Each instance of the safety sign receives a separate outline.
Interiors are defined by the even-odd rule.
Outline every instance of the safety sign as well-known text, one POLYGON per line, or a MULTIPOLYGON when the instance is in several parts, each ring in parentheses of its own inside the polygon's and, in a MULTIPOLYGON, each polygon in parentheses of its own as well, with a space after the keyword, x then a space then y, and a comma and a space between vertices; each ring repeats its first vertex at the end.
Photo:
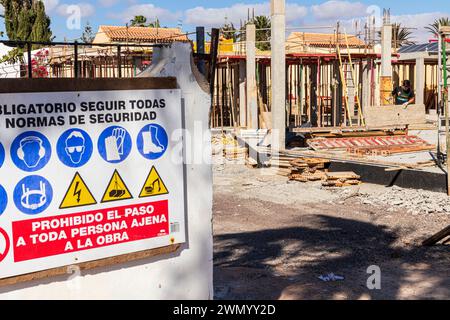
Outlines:
POLYGON ((2 144, 0 142, 0 166, 1 168, 3 164, 5 159, 5 150, 2 144))
POLYGON ((11 148, 11 157, 13 161, 18 168, 28 172, 38 171, 47 165, 51 157, 51 145, 47 138, 41 133, 30 131, 19 135, 13 142, 11 148))
POLYGON ((140 193, 139 197, 143 198, 148 197, 167 194, 169 193, 166 186, 165 185, 159 174, 154 166, 153 166, 150 172, 140 193))
POLYGON ((168 136, 166 132, 163 127, 157 124, 148 124, 139 132, 137 140, 137 146, 141 154, 146 158, 152 160, 158 159, 162 157, 166 151, 168 146, 168 136))
POLYGON ((7 194, 3 186, 0 185, 0 214, 1 216, 4 212, 6 208, 8 200, 7 194))
POLYGON ((49 182, 44 178, 40 176, 34 175, 23 178, 20 182, 19 182, 14 190, 14 201, 18 209, 22 212, 26 214, 33 215, 41 213, 49 206, 52 201, 53 195, 53 191, 51 186, 49 182))
POLYGON ((66 209, 70 208, 86 206, 96 204, 97 202, 91 192, 82 178, 78 172, 77 172, 74 177, 66 193, 62 202, 61 201, 60 209, 66 209))
POLYGON ((57 150, 58 156, 62 163, 64 163, 66 166, 76 168, 84 166, 90 159, 92 155, 93 151, 93 144, 91 139, 89 135, 84 131, 80 129, 70 129, 63 133, 59 139, 57 145, 57 150))
POLYGON ((10 247, 10 242, 9 237, 6 231, 0 227, 0 263, 5 259, 9 251, 10 247))
POLYGON ((122 200, 132 199, 133 197, 125 183, 117 170, 116 169, 113 175, 103 196, 102 202, 110 202, 122 200))
POLYGON ((56 92, 18 93, 0 94, 0 221, 0 279, 55 268, 182 243, 186 242, 185 199, 186 174, 183 160, 184 150, 181 93, 180 89, 104 90, 99 86, 97 91, 76 91, 56 92))
POLYGON ((132 145, 132 140, 130 135, 127 130, 119 126, 112 126, 103 131, 103 132, 100 136, 98 143, 98 149, 100 154, 105 161, 112 163, 119 163, 125 160, 129 155, 131 151, 132 145))

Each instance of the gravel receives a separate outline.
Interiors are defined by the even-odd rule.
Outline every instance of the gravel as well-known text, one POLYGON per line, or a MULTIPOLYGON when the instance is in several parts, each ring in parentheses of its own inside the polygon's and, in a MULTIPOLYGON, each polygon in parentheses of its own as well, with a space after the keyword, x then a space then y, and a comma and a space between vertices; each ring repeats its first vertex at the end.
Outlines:
POLYGON ((380 193, 363 193, 359 195, 359 199, 362 204, 368 205, 372 205, 376 207, 390 208, 390 212, 395 211, 395 208, 404 209, 409 213, 413 215, 445 214, 450 215, 450 199, 446 194, 427 191, 423 190, 405 189, 394 186, 390 188, 385 188, 385 191, 380 193))

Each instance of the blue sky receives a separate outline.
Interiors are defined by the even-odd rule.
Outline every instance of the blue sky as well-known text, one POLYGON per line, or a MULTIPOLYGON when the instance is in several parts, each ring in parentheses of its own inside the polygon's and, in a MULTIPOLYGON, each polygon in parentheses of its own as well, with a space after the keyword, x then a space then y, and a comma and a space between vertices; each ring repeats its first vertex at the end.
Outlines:
MULTIPOLYGON (((256 14, 268 14, 270 9, 269 0, 181 0, 177 1, 167 0, 142 1, 138 0, 44 0, 49 14, 52 20, 52 29, 57 40, 74 40, 80 36, 83 28, 87 21, 92 25, 95 32, 100 24, 123 25, 135 15, 139 14, 147 16, 151 20, 158 17, 163 26, 182 26, 184 31, 194 31, 196 25, 203 25, 209 27, 222 25, 226 18, 237 25, 246 17, 248 8, 255 8, 256 14), (82 14, 78 25, 77 12, 82 14)), ((339 20, 351 30, 355 20, 363 20, 367 15, 367 8, 375 8, 370 11, 376 13, 383 8, 390 8, 394 21, 400 22, 405 26, 413 29, 417 41, 426 41, 428 36, 423 27, 430 23, 436 18, 450 15, 450 2, 446 0, 427 0, 425 6, 423 1, 406 1, 402 0, 394 1, 383 0, 373 1, 349 1, 287 0, 287 25, 296 27, 300 26, 333 25, 339 20)), ((3 22, 0 17, 0 30, 3 30, 3 22)))

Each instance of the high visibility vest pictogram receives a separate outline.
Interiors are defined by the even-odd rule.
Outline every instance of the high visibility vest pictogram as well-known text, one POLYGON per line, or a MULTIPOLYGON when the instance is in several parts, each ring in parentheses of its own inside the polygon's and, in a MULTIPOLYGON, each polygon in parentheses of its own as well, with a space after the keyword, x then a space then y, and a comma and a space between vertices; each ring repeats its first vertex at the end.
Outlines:
POLYGON ((66 193, 62 202, 61 201, 60 209, 64 209, 91 205, 98 204, 91 192, 82 178, 78 172, 77 172, 74 177, 66 193))
POLYGON ((116 169, 102 198, 102 203, 109 202, 132 199, 133 197, 129 190, 124 181, 116 169))
POLYGON ((168 194, 169 192, 163 181, 161 177, 154 166, 153 166, 147 178, 139 196, 141 198, 150 197, 160 195, 168 194))

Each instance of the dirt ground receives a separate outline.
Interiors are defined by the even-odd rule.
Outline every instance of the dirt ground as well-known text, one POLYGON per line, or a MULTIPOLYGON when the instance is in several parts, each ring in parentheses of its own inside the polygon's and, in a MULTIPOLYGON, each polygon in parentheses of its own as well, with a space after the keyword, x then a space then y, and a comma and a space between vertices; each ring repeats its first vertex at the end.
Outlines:
POLYGON ((450 214, 438 214, 414 215, 401 208, 390 208, 363 204, 360 194, 380 194, 388 191, 385 187, 365 184, 347 189, 323 189, 319 183, 305 184, 287 181, 286 177, 277 176, 269 169, 249 169, 243 165, 228 163, 214 165, 214 282, 216 299, 450 299, 450 262, 449 245, 441 244, 427 249, 420 245, 423 240, 450 224, 450 214), (381 268, 381 290, 369 290, 366 285, 368 277, 367 268, 373 264, 381 268), (317 277, 332 273, 345 277, 340 281, 324 282, 317 277))

